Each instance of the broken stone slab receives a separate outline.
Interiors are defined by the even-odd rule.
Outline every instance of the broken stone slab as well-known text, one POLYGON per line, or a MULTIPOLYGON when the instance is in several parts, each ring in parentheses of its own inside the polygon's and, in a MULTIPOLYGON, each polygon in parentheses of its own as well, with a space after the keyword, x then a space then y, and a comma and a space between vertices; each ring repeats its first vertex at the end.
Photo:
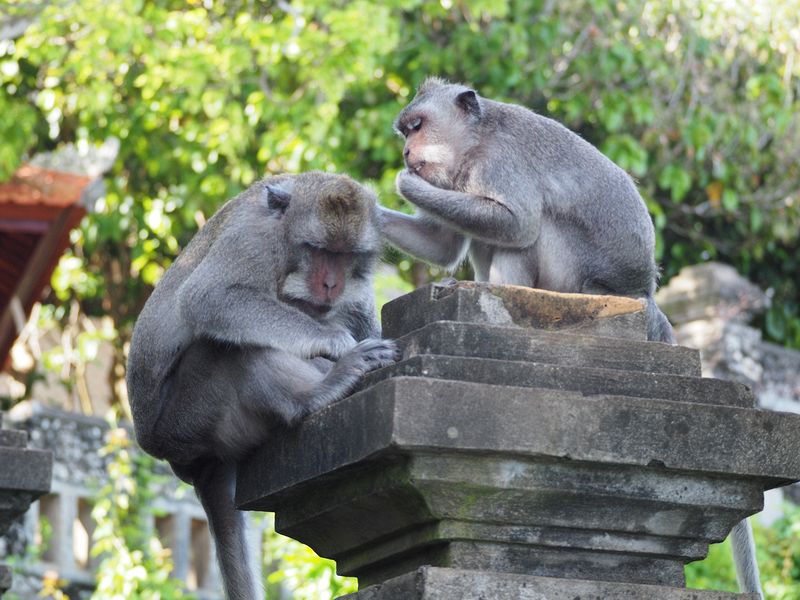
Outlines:
POLYGON ((672 587, 566 579, 429 567, 423 567, 417 570, 355 593, 343 596, 338 600, 570 600, 639 600, 656 598, 666 600, 758 600, 757 594, 739 594, 711 591, 690 590, 672 587))
MULTIPOLYGON (((5 534, 13 521, 26 512, 32 502, 50 490, 52 474, 52 452, 27 448, 27 432, 2 429, 2 413, 0 413, 0 535, 5 534)), ((11 570, 0 565, 0 596, 11 587, 11 570)))
POLYGON ((611 337, 600 337, 581 334, 556 332, 472 323, 438 321, 426 325, 397 339, 405 358, 426 354, 523 361, 581 367, 593 367, 620 370, 697 376, 701 374, 700 356, 698 350, 654 342, 628 340, 611 337))
POLYGON ((362 390, 390 378, 407 376, 514 386, 558 389, 578 391, 586 395, 599 394, 619 395, 643 398, 658 398, 675 401, 746 407, 754 407, 755 397, 751 389, 744 384, 723 380, 659 373, 632 371, 604 368, 565 366, 544 363, 423 354, 414 356, 389 367, 369 373, 364 379, 362 390))
POLYGON ((276 511, 276 530, 308 544, 322 555, 336 559, 340 573, 357 576, 362 586, 377 584, 425 565, 559 577, 683 586, 683 564, 704 557, 709 543, 721 541, 739 520, 762 509, 763 489, 783 485, 800 477, 800 417, 737 407, 528 388, 395 376, 308 417, 298 428, 275 435, 238 469, 237 504, 244 509, 276 511))
POLYGON ((11 585, 11 572, 10 568, 0 565, 0 597, 2 597, 4 593, 10 589, 11 585))
POLYGON ((385 337, 396 338, 436 321, 454 321, 550 330, 640 340, 646 340, 644 304, 641 300, 617 296, 593 295, 551 292, 527 287, 462 281, 452 285, 434 284, 422 287, 385 305, 382 310, 383 333, 385 337))
POLYGON ((668 286, 661 288, 656 295, 657 302, 673 324, 677 326, 697 320, 718 318, 724 321, 733 321, 746 323, 769 307, 769 297, 755 285, 740 275, 732 266, 715 262, 710 262, 682 268, 678 275, 671 279, 668 286))
POLYGON ((26 431, 14 430, 0 429, 0 447, 5 447, 22 448, 26 446, 28 441, 28 436, 26 431))
MULTIPOLYGON (((0 463, 3 467, 0 471, 0 495, 7 492, 20 492, 32 494, 40 494, 49 491, 52 468, 52 455, 50 451, 17 447, 0 447, 0 463)), ((0 518, 0 527, 2 524, 2 518, 0 518)))

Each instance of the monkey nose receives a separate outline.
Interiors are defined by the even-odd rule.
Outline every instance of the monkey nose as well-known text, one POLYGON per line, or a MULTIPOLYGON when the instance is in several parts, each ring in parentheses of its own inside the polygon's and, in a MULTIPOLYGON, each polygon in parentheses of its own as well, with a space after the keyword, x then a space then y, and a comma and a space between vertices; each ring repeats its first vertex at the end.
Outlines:
POLYGON ((323 281, 324 294, 327 301, 332 301, 337 298, 341 291, 341 287, 338 281, 334 278, 330 278, 323 281))
POLYGON ((403 155, 405 159, 409 159, 408 158, 410 154, 410 149, 406 147, 404 150, 403 155))

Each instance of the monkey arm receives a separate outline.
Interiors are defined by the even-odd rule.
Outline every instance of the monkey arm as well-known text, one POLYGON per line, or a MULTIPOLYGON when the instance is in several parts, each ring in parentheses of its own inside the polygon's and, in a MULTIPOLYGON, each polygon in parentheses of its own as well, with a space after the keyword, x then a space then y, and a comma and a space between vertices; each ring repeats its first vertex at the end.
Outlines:
POLYGON ((361 341, 368 338, 380 338, 381 334, 381 328, 374 303, 352 305, 339 316, 331 320, 340 324, 353 335, 356 341, 361 341))
POLYGON ((496 245, 508 247, 526 247, 534 243, 538 235, 539 214, 541 210, 541 204, 534 198, 529 199, 515 196, 514 192, 503 195, 478 195, 436 187, 419 176, 407 171, 398 173, 397 182, 398 191, 413 204, 435 216, 440 218, 468 236, 496 245))
POLYGON ((453 269, 462 261, 469 245, 469 240, 458 232, 422 215, 412 216, 379 206, 381 212, 382 230, 383 235, 394 245, 411 255, 431 263, 453 269))
POLYGON ((241 274, 232 273, 212 257, 207 257, 177 291, 178 309, 181 319, 187 324, 195 338, 202 337, 232 344, 274 348, 303 357, 322 355, 336 359, 356 344, 352 335, 343 328, 323 324, 292 306, 280 301, 273 291, 254 283, 241 274), (217 279, 211 277, 216 273, 217 279))

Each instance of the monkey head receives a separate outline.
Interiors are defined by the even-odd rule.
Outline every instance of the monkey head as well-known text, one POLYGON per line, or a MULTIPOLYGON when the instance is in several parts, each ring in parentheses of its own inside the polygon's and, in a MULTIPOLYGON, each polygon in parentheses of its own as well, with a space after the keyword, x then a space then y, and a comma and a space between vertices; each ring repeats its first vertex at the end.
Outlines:
POLYGON ((313 172, 291 176, 280 176, 266 181, 267 202, 274 215, 281 220, 287 257, 282 279, 279 283, 279 297, 317 318, 341 306, 354 302, 370 293, 370 281, 381 246, 376 195, 347 176, 313 172))
POLYGON ((474 90, 459 84, 452 84, 438 78, 428 78, 420 86, 414 99, 403 109, 394 122, 394 130, 405 138, 404 159, 407 169, 439 188, 452 189, 454 180, 460 168, 464 155, 478 143, 476 127, 482 116, 481 99, 474 90))

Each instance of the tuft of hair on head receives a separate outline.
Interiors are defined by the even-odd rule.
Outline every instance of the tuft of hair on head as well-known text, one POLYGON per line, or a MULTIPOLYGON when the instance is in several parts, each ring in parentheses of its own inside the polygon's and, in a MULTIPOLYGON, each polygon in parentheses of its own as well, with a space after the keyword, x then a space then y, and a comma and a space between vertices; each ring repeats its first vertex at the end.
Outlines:
POLYGON ((365 219, 371 208, 372 195, 358 183, 346 177, 340 177, 332 181, 332 185, 327 186, 319 202, 319 209, 324 216, 338 220, 365 219))
POLYGON ((369 212, 371 208, 368 195, 354 186, 337 186, 337 188, 324 195, 318 203, 321 219, 324 224, 328 242, 333 248, 340 247, 354 247, 367 224, 370 220, 369 212))
POLYGON ((339 191, 326 195, 321 199, 320 204, 321 211, 327 215, 340 217, 344 217, 348 215, 363 212, 366 207, 364 203, 357 193, 343 193, 339 191))
POLYGON ((424 93, 432 91, 452 84, 453 83, 441 77, 435 76, 427 76, 418 87, 417 93, 424 93))

